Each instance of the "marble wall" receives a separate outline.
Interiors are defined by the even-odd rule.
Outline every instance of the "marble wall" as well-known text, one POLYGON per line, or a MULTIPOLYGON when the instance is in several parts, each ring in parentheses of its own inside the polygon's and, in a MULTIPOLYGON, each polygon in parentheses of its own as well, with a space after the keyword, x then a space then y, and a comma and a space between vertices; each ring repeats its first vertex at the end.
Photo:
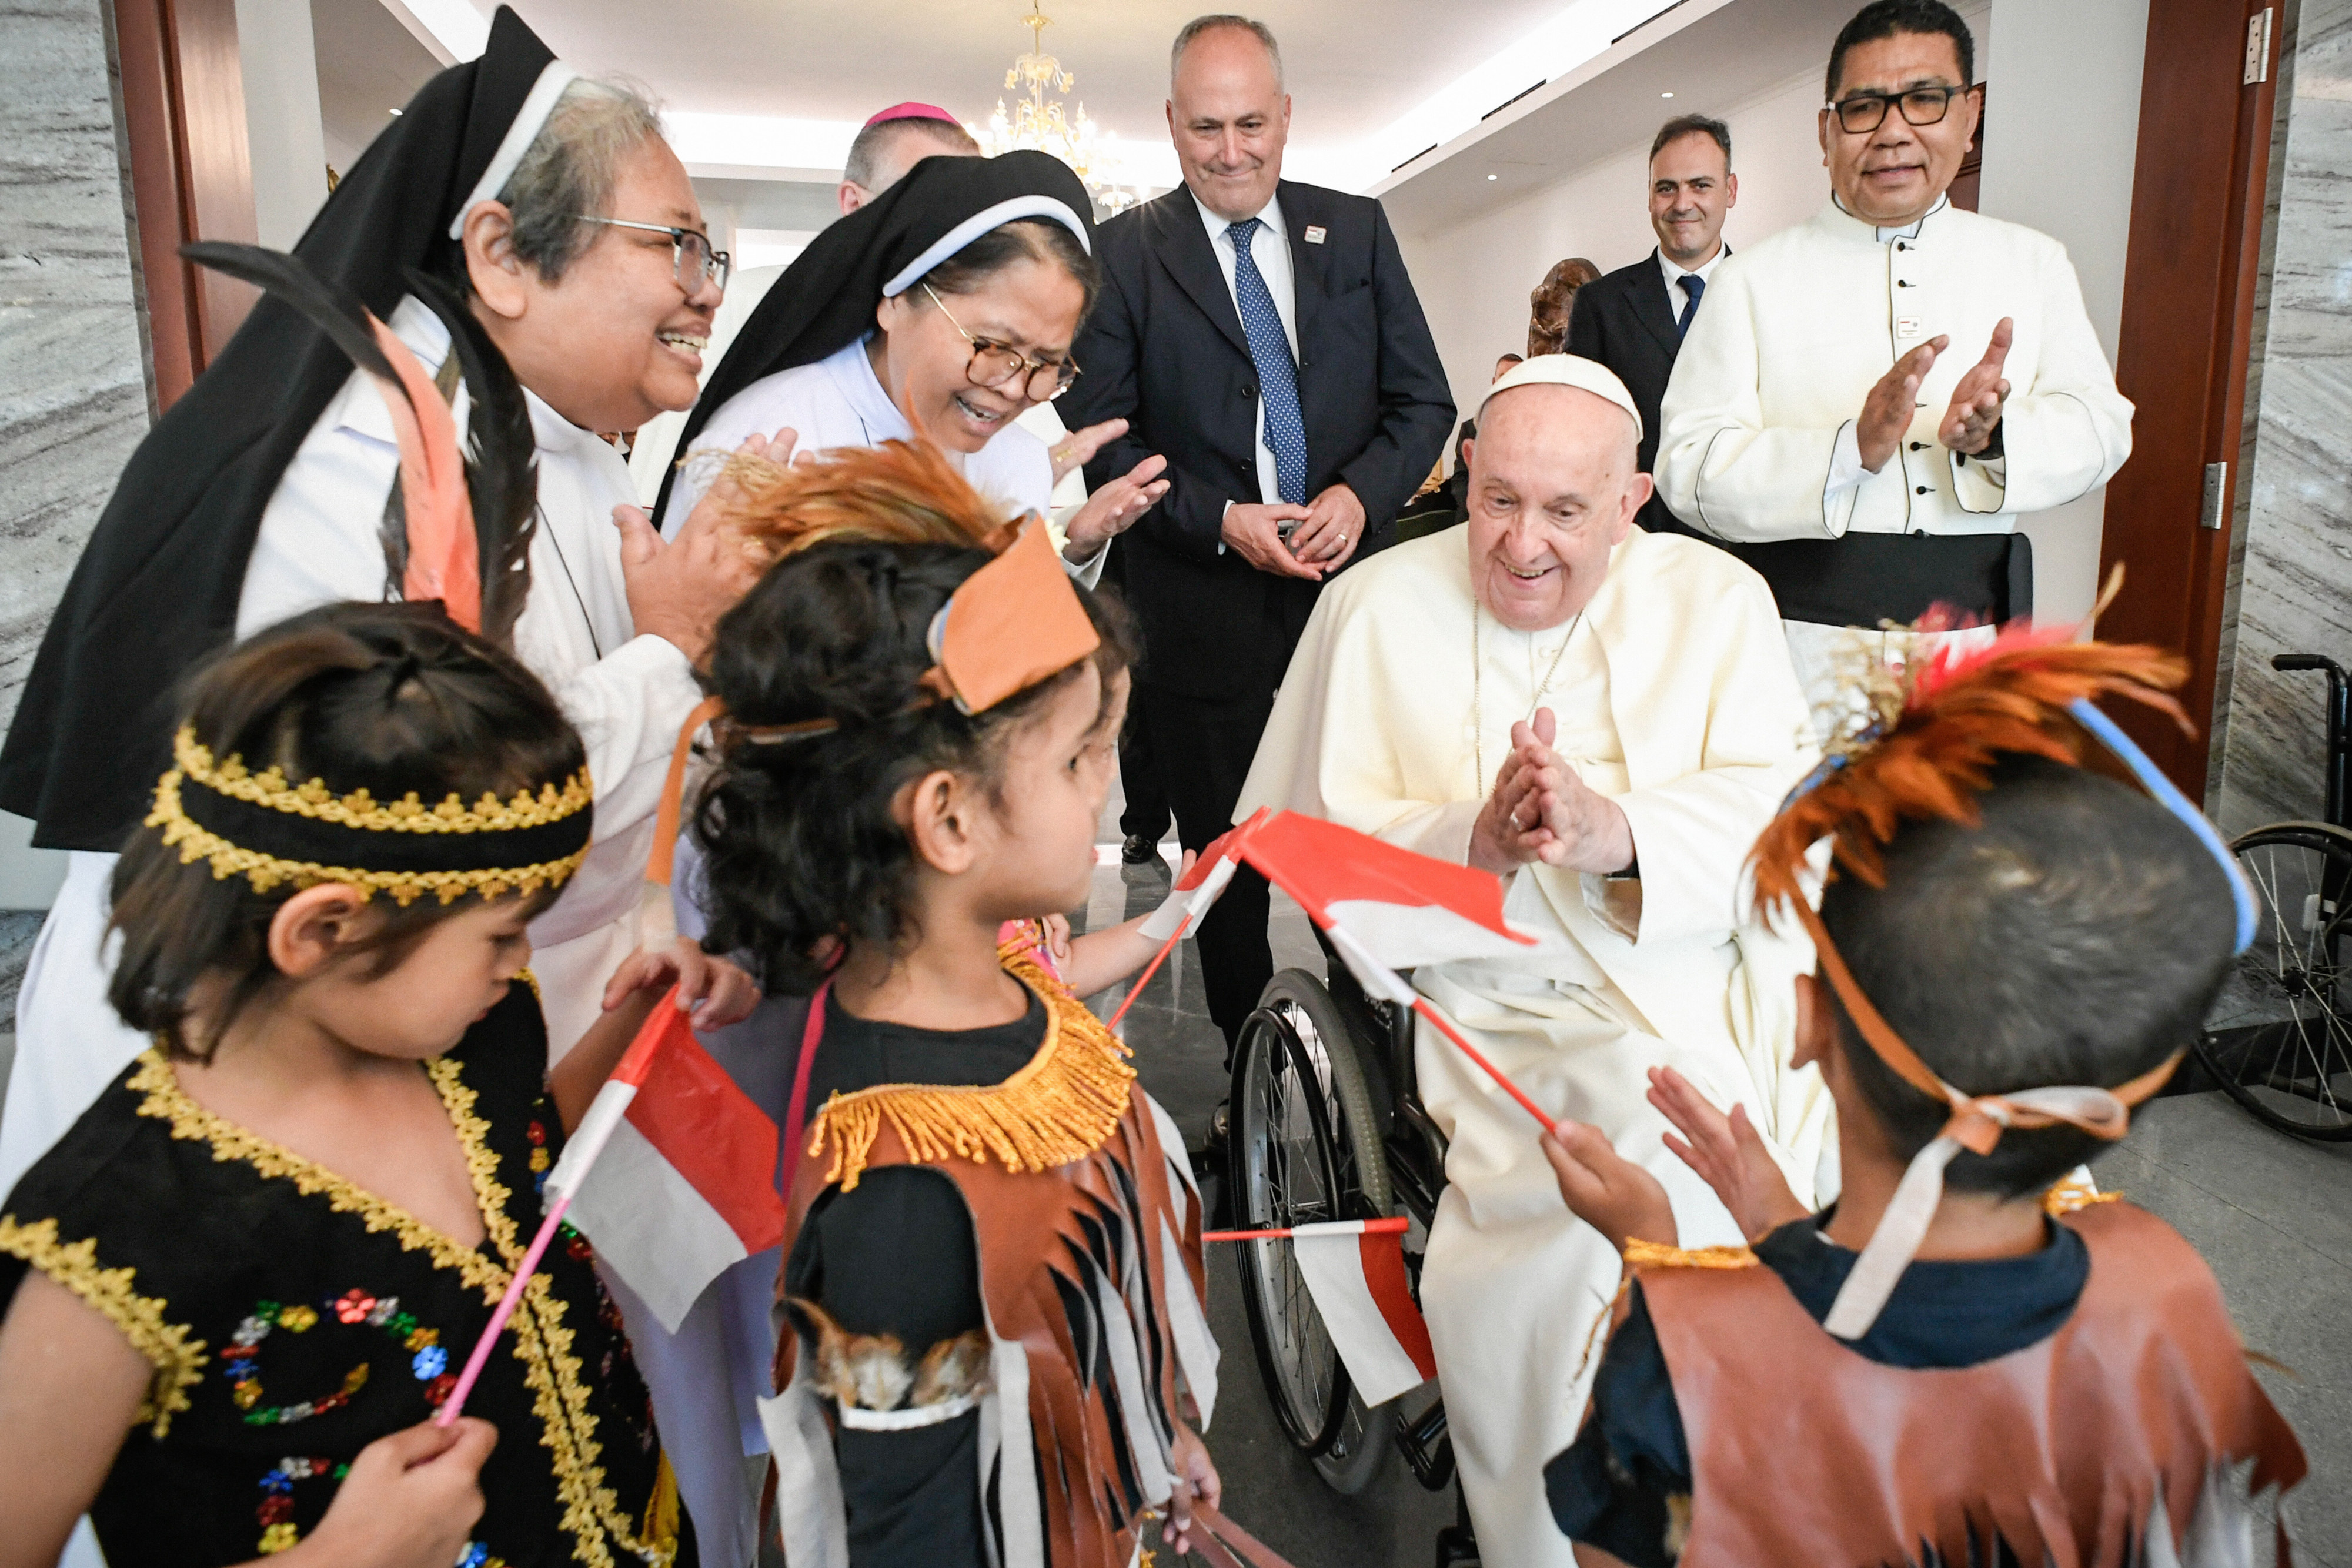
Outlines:
POLYGON ((2352 0, 2305 0, 2288 6, 2280 53, 2281 138, 2273 144, 2273 218, 2263 246, 2268 273, 2259 287, 2247 481, 2242 487, 2229 615, 2225 617, 2226 696, 2214 740, 2220 762, 2210 801, 2224 830, 2234 833, 2265 821, 2321 815, 2325 676, 2273 672, 2268 661, 2279 652, 2319 652, 2352 665, 2352 189, 2344 173, 2352 167, 2352 0))
MULTIPOLYGON (((131 245, 105 0, 11 0, 0 58, 0 726, 11 719, 47 622, 118 473, 150 423, 150 392, 141 329, 135 245, 131 245)), ((46 867, 21 848, 24 823, 0 823, 0 908, 46 901, 46 867)))

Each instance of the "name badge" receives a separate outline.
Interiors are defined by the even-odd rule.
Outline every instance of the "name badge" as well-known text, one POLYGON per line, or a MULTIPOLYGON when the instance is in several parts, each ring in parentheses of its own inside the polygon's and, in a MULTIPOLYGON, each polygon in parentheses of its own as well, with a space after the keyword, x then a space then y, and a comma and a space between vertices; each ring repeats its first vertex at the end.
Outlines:
POLYGON ((1326 242, 1327 230, 1322 225, 1308 225, 1304 232, 1305 242, 1311 245, 1320 245, 1326 242))
POLYGON ((1912 339, 1919 336, 1922 329, 1921 319, 1914 315, 1896 318, 1895 326, 1895 336, 1900 339, 1912 339))

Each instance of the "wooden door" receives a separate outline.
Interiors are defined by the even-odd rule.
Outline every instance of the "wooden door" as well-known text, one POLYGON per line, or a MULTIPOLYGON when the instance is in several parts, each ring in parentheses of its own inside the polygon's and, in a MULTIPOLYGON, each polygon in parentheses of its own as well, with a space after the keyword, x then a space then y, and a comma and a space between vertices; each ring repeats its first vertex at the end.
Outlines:
POLYGON ((2101 571, 2126 568, 2125 591, 2097 626, 2103 640, 2153 643, 2184 653, 2192 669, 2180 700, 2200 729, 2194 738, 2132 704, 2116 704, 2115 716, 2194 800, 2203 798, 2240 444, 2275 89, 2279 0, 2151 0, 2116 371, 2120 389, 2136 404, 2132 455, 2106 489, 2101 571), (2266 13, 2259 53, 2250 58, 2249 21, 2266 13), (2215 497, 2208 502, 2209 465, 2219 464, 2215 497))
POLYGON ((257 232, 235 0, 113 0, 129 162, 158 414, 182 394, 243 320, 256 296, 249 286, 194 267, 178 256, 179 246, 196 239, 255 242, 257 232))

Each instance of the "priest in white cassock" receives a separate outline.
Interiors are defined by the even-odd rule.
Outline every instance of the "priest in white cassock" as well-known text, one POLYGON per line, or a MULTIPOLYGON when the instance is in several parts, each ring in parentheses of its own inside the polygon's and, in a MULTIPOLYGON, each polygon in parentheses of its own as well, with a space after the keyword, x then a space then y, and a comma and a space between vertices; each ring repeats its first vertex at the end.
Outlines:
POLYGON ((2031 542, 2014 531, 2021 516, 2061 506, 2107 482, 2129 455, 2132 406, 2117 391, 2063 246, 2042 233, 1955 207, 1948 196, 1982 110, 1969 29, 1942 0, 1874 0, 1851 20, 1833 45, 1819 129, 1832 198, 1815 217, 1741 251, 1717 272, 1684 341, 1664 398, 1656 485, 1674 515, 1729 545, 1772 585, 1808 694, 1825 699, 1835 651, 1858 641, 1843 628, 1909 627, 1937 605, 1978 626, 2032 612, 2031 542))
MULTIPOLYGON (((1738 1229, 1714 1195, 1661 1144, 1665 1122, 1645 1101, 1647 1069, 1673 1065, 1719 1105, 1744 1104, 1801 1195, 1812 1194, 1829 1119, 1815 1073, 1789 1069, 1798 949, 1741 921, 1736 891, 1749 845, 1814 758, 1805 711, 1770 596, 1753 570, 1703 542, 1634 526, 1652 486, 1635 461, 1640 419, 1622 383, 1596 362, 1554 354, 1528 361, 1489 388, 1470 449, 1469 521, 1381 553, 1327 588, 1300 641, 1242 795, 1238 815, 1266 806, 1301 810, 1505 879, 1508 917, 1552 937, 1545 956, 1423 967, 1412 981, 1549 1113, 1593 1124, 1667 1185, 1686 1246, 1739 1242, 1738 1229)), ((1606 1240, 1565 1208, 1532 1120, 1439 1034, 1423 1026, 1416 1053, 1420 1094, 1451 1145, 1421 1284, 1465 1494, 1485 1562, 1504 1568, 1573 1562, 1546 1508, 1541 1465, 1572 1438, 1586 1395, 1585 1347, 1617 1290, 1621 1263, 1606 1240)))

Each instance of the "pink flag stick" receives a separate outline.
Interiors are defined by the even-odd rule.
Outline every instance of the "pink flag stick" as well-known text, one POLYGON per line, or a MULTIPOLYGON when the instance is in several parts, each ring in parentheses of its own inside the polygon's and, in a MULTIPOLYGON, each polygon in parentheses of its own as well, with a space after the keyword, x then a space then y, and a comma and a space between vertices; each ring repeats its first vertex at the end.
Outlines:
POLYGON ((1434 1026, 1523 1108, 1549 1133, 1559 1136, 1559 1126, 1527 1094, 1455 1030, 1441 1012, 1425 999, 1416 997, 1412 1004, 1416 1011, 1434 1026))
POLYGON ((636 1036, 567 1140, 565 1149, 545 1184, 543 1198, 549 1205, 545 1218, 516 1269, 511 1281, 470 1354, 456 1385, 434 1419, 442 1427, 453 1425, 503 1330, 519 1303, 574 1195, 635 1096, 676 1017, 677 988, 674 983, 652 1009, 636 1036))
POLYGON ((511 1281, 483 1333, 479 1336, 452 1391, 434 1418, 436 1425, 446 1427, 457 1421, 465 1402, 527 1287, 570 1202, 569 1195, 557 1199, 517 1268, 511 1281))
MULTIPOLYGON (((1255 1229, 1202 1232, 1202 1241, 1232 1241, 1264 1239, 1291 1239, 1296 1232, 1290 1227, 1255 1229)), ((1349 1228, 1362 1234, 1402 1233, 1409 1228, 1410 1221, 1406 1217, 1393 1217, 1353 1222, 1349 1228)), ((1335 1233, 1342 1228, 1338 1225, 1320 1225, 1304 1228, 1321 1233, 1335 1233)))

